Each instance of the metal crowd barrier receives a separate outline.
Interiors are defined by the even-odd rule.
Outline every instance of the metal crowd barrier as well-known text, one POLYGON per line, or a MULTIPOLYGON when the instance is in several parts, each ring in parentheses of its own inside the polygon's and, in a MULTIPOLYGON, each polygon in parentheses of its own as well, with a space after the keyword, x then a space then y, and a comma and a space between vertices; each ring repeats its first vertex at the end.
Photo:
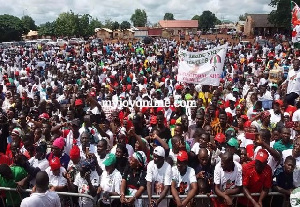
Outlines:
MULTIPOLYGON (((91 195, 85 194, 66 192, 57 192, 58 195, 62 198, 62 197, 66 197, 70 198, 70 203, 67 205, 71 207, 75 206, 79 206, 73 203, 72 198, 73 197, 84 197, 89 199, 93 202, 93 206, 97 206, 98 203, 96 201, 91 195)), ((19 193, 16 188, 12 188, 0 187, 0 192, 6 191, 5 192, 7 198, 9 197, 13 201, 12 197, 11 192, 17 192, 19 195, 21 199, 25 197, 28 197, 32 190, 30 189, 26 189, 19 193), (26 194, 27 192, 28 196, 23 196, 20 194, 24 194, 25 193, 26 194)), ((283 199, 283 203, 282 207, 286 206, 287 203, 285 195, 282 194, 278 192, 269 192, 268 197, 270 197, 270 207, 274 196, 281 196, 283 199)), ((213 194, 211 195, 197 195, 193 198, 196 199, 209 199, 210 206, 214 206, 211 203, 211 199, 209 198, 217 198, 217 196, 213 194)), ((238 197, 244 197, 244 193, 239 193, 241 194, 232 195, 231 197, 237 198, 235 202, 235 205, 237 205, 238 199, 238 197)), ((3 207, 1 206, 5 207, 5 201, 1 194, 0 199, 1 197, 0 206, 3 207)), ((121 197, 119 196, 109 196, 110 204, 112 203, 111 200, 114 199, 118 199, 121 197)), ((142 200, 148 199, 148 195, 143 195, 138 199, 144 199, 142 200)), ((173 199, 173 195, 168 195, 163 199, 173 199)), ((158 195, 153 195, 152 198, 157 199, 161 196, 158 195)), ((252 196, 260 196, 260 193, 253 193, 252 196)), ((180 198, 184 198, 187 196, 185 195, 179 195, 180 198)), ((20 206, 19 205, 19 204, 13 204, 14 207, 20 206)), ((133 197, 131 196, 124 196, 127 198, 133 197)), ((203 206, 199 203, 197 204, 200 204, 195 206, 203 206)), ((147 204, 143 205, 147 207, 147 204)), ((248 203, 247 207, 250 204, 248 203)), ((66 206, 62 205, 62 207, 66 206)))
MULTIPOLYGON (((277 206, 275 207, 285 207, 287 204, 285 195, 278 192, 269 192, 268 194, 268 198, 269 196, 272 202, 274 196, 280 196, 283 198, 283 202, 282 206, 275 205, 277 206)), ((211 198, 217 198, 218 196, 214 194, 210 195, 195 195, 193 199, 209 199, 209 206, 213 207, 212 203, 210 199, 211 198)), ((237 198, 235 201, 235 205, 232 206, 236 206, 238 202, 238 196, 239 197, 245 197, 244 193, 242 193, 238 194, 229 196, 232 197, 237 198)), ((121 197, 119 196, 110 196, 110 200, 113 199, 118 199, 121 197)), ((148 195, 143 195, 138 199, 148 199, 148 195)), ((172 195, 168 195, 163 199, 173 199, 173 197, 172 195)), ((157 199, 161 196, 158 195, 152 195, 152 198, 157 199)), ((257 197, 255 196, 260 196, 260 193, 252 193, 251 195, 257 197)), ((188 196, 186 195, 179 195, 179 198, 185 198, 188 196)), ((125 196, 125 198, 130 198, 133 196, 125 196)), ((201 207, 202 206, 199 202, 199 204, 195 206, 197 206, 201 207)), ((251 204, 251 205, 253 204, 249 203, 248 202, 247 207, 251 204)), ((271 202, 270 201, 270 205, 267 206, 271 206, 271 202)), ((147 204, 146 204, 145 207, 149 205, 147 204)), ((289 201, 288 202, 289 204, 289 201)))
MULTIPOLYGON (((93 206, 96 206, 96 201, 91 195, 78 193, 66 192, 57 192, 61 199, 63 196, 64 198, 68 197, 70 202, 69 201, 68 206, 72 207, 79 206, 74 204, 73 201, 72 197, 84 197, 91 200, 93 202, 93 206)), ((19 195, 21 199, 29 196, 32 190, 30 189, 25 189, 20 193, 18 192, 16 188, 12 188, 0 187, 0 192, 3 191, 1 192, 5 191, 6 197, 11 199, 13 201, 12 197, 11 192, 17 192, 19 195), (20 194, 26 194, 27 192, 28 196, 24 196, 20 194)), ((0 206, 2 207, 6 206, 5 203, 5 201, 2 195, 0 195, 1 200, 0 202, 0 206)), ((19 207, 19 204, 14 204, 13 202, 13 207, 19 207)), ((63 207, 64 207, 63 203, 62 206, 63 207)))

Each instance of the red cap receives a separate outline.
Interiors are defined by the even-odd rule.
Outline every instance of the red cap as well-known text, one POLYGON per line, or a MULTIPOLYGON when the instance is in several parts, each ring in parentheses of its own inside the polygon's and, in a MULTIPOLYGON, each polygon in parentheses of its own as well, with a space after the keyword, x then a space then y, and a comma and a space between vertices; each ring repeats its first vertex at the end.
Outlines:
POLYGON ((176 120, 175 119, 171 119, 170 121, 170 125, 175 125, 176 124, 176 120))
POLYGON ((70 151, 70 158, 72 159, 76 159, 80 157, 80 150, 78 146, 76 145, 74 145, 70 151))
MULTIPOLYGON (((241 115, 241 117, 243 120, 248 121, 248 117, 245 115, 241 115)), ((251 122, 250 121, 250 123, 251 123, 251 122)))
POLYGON ((186 151, 179 151, 177 158, 179 161, 183 162, 184 161, 188 161, 188 155, 186 151))
POLYGON ((90 92, 90 96, 95 97, 96 97, 96 93, 94 92, 90 92))
POLYGON ((50 116, 46 113, 41 113, 43 114, 39 115, 39 118, 42 119, 50 119, 50 116))
POLYGON ((60 159, 57 157, 54 158, 49 161, 49 165, 50 165, 52 171, 59 169, 61 166, 60 159))
POLYGON ((255 156, 255 160, 258 160, 263 163, 267 161, 269 156, 268 152, 266 150, 262 149, 260 149, 257 153, 256 158, 255 156))
POLYGON ((249 128, 250 127, 252 122, 248 120, 248 122, 247 120, 244 124, 244 128, 249 128))
POLYGON ((219 133, 215 136, 214 140, 219 142, 220 143, 225 143, 226 139, 225 135, 223 133, 219 133))
POLYGON ((81 99, 76 99, 75 102, 75 106, 79 106, 84 104, 83 103, 81 99))
POLYGON ((157 116, 152 116, 150 119, 150 124, 157 124, 157 116))
POLYGON ((283 101, 281 100, 276 100, 275 103, 277 103, 281 106, 283 106, 283 101))
POLYGON ((178 85, 174 88, 177 90, 182 90, 183 88, 183 86, 182 85, 178 85))
POLYGON ((15 74, 15 76, 19 76, 19 71, 16 71, 15 74))

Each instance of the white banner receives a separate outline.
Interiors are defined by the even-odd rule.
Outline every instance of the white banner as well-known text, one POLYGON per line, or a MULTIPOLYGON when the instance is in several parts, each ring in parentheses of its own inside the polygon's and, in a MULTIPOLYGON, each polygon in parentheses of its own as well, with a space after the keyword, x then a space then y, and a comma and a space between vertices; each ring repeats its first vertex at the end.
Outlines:
POLYGON ((222 46, 218 47, 212 49, 199 52, 195 52, 179 51, 179 65, 177 81, 181 82, 199 84, 204 85, 208 85, 219 86, 220 78, 222 73, 225 60, 225 57, 227 49, 227 44, 222 46))

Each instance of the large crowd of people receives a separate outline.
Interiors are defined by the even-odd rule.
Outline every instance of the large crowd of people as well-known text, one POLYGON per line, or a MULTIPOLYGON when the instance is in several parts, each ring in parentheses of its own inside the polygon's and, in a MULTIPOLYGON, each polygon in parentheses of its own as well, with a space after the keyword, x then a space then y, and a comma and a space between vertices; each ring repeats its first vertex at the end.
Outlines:
POLYGON ((68 206, 73 205, 85 207, 93 206, 96 201, 99 206, 171 207, 196 206, 225 206, 254 207, 299 205, 300 169, 300 71, 300 51, 283 42, 277 42, 273 47, 256 43, 236 44, 224 39, 216 39, 211 42, 192 39, 186 42, 167 39, 156 39, 152 43, 130 42, 104 43, 100 46, 86 45, 55 47, 49 45, 29 46, 14 46, 0 50, 0 146, 0 187, 18 188, 18 192, 1 191, 2 207, 68 206), (228 47, 224 67, 219 86, 214 86, 182 83, 177 81, 178 69, 178 50, 183 49, 196 52, 227 43, 228 47), (114 105, 102 105, 103 101, 126 101, 146 100, 155 102, 163 100, 171 103, 169 107, 146 107, 114 105), (85 197, 73 198, 58 196, 56 192, 71 192, 91 195, 95 201, 85 197), (195 101, 195 107, 182 107, 175 104, 186 100, 195 101), (282 196, 267 196, 270 191, 280 192, 282 196), (20 193, 21 189, 32 189, 32 194, 20 193), (272 75, 275 69, 278 76, 275 81, 272 75), (241 193, 245 196, 236 198, 232 195, 241 193), (207 198, 195 198, 195 195, 205 195, 207 198), (149 199, 141 199, 141 195, 147 195, 149 199), (172 195, 172 199, 166 199, 166 195, 172 195))

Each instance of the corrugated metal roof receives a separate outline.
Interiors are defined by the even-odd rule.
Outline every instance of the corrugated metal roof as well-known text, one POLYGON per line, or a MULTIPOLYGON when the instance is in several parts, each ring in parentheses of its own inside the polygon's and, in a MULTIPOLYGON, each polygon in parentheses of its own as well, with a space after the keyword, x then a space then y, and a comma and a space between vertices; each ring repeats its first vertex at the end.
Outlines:
POLYGON ((159 20, 159 25, 163 28, 198 28, 198 20, 161 20, 160 22, 159 20))

